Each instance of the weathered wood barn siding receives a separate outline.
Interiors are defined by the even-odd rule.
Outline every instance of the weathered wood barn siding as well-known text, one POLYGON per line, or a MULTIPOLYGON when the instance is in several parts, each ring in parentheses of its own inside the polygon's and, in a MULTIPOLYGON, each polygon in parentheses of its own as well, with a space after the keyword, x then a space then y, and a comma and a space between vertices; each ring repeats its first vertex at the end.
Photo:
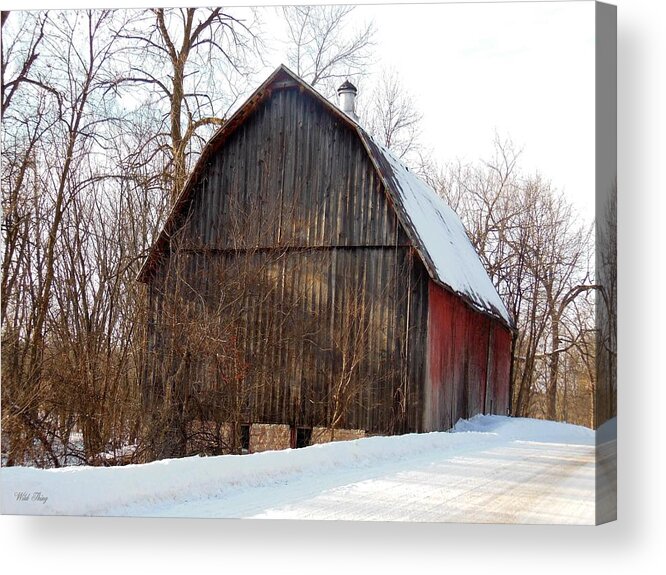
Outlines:
POLYGON ((335 119, 317 102, 294 87, 275 90, 224 143, 224 150, 209 161, 193 195, 186 235, 193 246, 220 249, 236 249, 250 246, 273 248, 281 246, 298 247, 406 247, 410 244, 398 221, 372 165, 357 137, 348 127, 335 119))
MULTIPOLYGON (((359 388, 359 397, 350 402, 348 413, 338 426, 376 432, 420 430, 424 363, 427 302, 427 273, 414 253, 373 166, 355 134, 296 86, 275 90, 225 141, 222 149, 208 161, 200 175, 187 210, 183 211, 178 250, 190 256, 177 281, 190 285, 193 300, 199 293, 211 298, 210 280, 234 259, 251 261, 250 267, 282 284, 279 289, 267 288, 247 307, 245 341, 250 394, 247 416, 250 422, 329 425, 330 380, 338 375, 343 345, 335 345, 336 336, 349 320, 345 317, 362 297, 368 338, 363 338, 363 360, 351 388, 359 388), (295 324, 290 335, 277 325, 275 313, 288 308, 295 324), (275 380, 259 382, 251 378, 266 378, 272 369, 275 380)), ((148 288, 155 316, 151 328, 158 333, 162 328, 159 316, 161 296, 178 288, 164 276, 177 256, 159 265, 148 288)), ((162 361, 153 335, 154 362, 162 361)), ((153 387, 164 385, 153 374, 153 387)))
POLYGON ((488 316, 472 309, 460 299, 428 279, 428 298, 427 363, 424 405, 424 430, 449 429, 459 420, 478 413, 507 414, 509 409, 509 392, 511 345, 512 334, 509 330, 488 316))
POLYGON ((424 264, 427 251, 401 222, 414 226, 404 205, 396 206, 391 163, 379 157, 383 152, 355 124, 283 68, 278 70, 209 142, 144 266, 139 279, 148 284, 149 316, 144 395, 149 409, 171 396, 201 404, 200 419, 315 427, 358 428, 374 434, 449 429, 459 418, 481 413, 508 412, 511 333, 505 320, 476 309, 464 294, 455 294, 435 281, 432 261, 424 264), (203 332, 188 339, 178 332, 189 320, 203 332), (344 415, 337 421, 336 399, 342 398, 344 415), (204 399, 213 397, 218 410, 204 406, 204 399))

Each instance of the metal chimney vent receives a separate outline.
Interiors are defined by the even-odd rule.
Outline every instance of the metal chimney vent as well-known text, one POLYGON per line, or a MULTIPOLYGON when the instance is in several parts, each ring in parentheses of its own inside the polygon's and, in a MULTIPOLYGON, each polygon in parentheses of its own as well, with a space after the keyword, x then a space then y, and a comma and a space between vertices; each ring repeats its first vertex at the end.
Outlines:
POLYGON ((339 98, 339 108, 354 120, 358 122, 358 117, 355 110, 355 99, 358 92, 357 88, 347 79, 337 90, 339 98))

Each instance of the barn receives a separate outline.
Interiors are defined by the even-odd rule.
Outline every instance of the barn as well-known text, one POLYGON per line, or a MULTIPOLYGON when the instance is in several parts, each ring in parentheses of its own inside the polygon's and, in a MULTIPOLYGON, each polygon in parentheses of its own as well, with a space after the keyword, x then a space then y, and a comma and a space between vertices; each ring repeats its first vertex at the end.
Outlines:
POLYGON ((353 110, 355 89, 349 82, 340 87, 342 109, 332 104, 285 66, 274 71, 208 142, 143 264, 138 279, 146 285, 146 356, 143 368, 142 391, 146 410, 152 414, 152 436, 156 456, 202 452, 221 453, 274 449, 363 436, 450 429, 458 419, 481 413, 508 414, 510 405, 512 322, 456 215, 435 192, 362 129, 353 110))

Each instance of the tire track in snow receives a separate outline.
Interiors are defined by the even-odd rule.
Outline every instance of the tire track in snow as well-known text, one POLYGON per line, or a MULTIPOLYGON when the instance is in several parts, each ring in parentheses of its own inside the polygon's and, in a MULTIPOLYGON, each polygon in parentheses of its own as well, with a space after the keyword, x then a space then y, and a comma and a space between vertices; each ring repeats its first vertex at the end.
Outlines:
POLYGON ((310 498, 281 507, 277 506, 256 516, 267 518, 377 520, 425 521, 493 523, 563 523, 594 524, 594 448, 590 446, 525 443, 512 443, 485 450, 474 456, 460 456, 371 480, 363 481, 335 488, 310 498))

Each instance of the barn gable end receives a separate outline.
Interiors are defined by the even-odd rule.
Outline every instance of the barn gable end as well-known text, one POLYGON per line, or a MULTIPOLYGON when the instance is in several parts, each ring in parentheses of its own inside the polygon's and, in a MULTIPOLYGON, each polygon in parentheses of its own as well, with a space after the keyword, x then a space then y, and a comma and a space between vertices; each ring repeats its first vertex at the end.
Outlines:
POLYGON ((407 246, 409 242, 383 189, 383 185, 355 133, 326 110, 318 101, 294 87, 285 87, 271 92, 206 162, 192 191, 183 232, 193 249, 205 246, 210 249, 229 250, 284 247, 301 248, 407 246))

